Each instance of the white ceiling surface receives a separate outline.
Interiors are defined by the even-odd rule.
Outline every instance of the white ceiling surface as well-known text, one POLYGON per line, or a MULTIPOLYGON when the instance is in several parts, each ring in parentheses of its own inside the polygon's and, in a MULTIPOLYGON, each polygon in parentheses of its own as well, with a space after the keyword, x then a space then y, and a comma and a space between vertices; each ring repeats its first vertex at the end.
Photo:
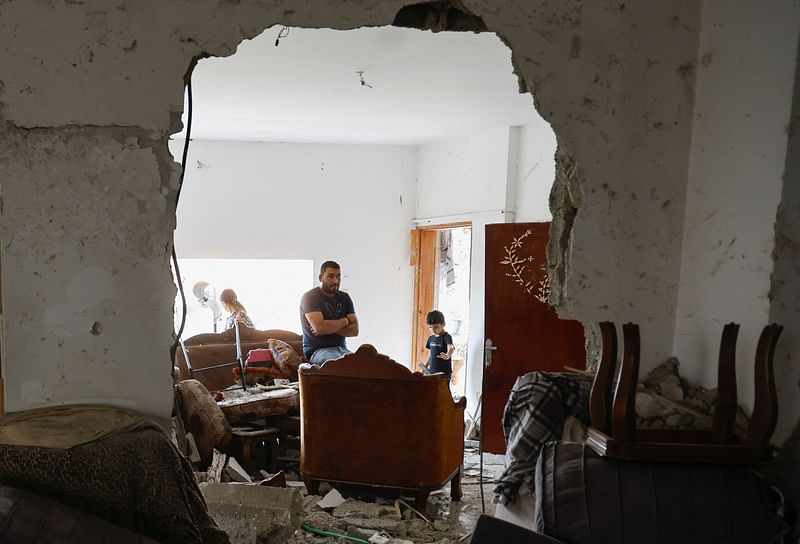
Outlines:
POLYGON ((192 75, 193 105, 192 139, 216 140, 399 144, 416 145, 445 137, 466 134, 493 127, 523 125, 538 119, 530 93, 520 94, 518 81, 511 64, 511 51, 493 33, 434 32, 392 27, 364 28, 347 31, 293 28, 274 46, 280 27, 271 27, 257 37, 240 44, 236 53, 228 58, 210 58, 199 61, 192 75), (358 71, 362 71, 366 85, 362 85, 358 71))

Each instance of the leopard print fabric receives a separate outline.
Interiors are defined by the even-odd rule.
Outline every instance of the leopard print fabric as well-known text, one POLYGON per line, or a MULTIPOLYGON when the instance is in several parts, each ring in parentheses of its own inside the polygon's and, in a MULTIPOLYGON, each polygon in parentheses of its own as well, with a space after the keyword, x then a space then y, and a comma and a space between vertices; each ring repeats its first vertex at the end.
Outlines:
POLYGON ((0 482, 48 497, 164 543, 230 544, 230 540, 209 515, 205 502, 194 478, 191 466, 159 429, 151 428, 125 433, 66 449, 0 444, 0 482))

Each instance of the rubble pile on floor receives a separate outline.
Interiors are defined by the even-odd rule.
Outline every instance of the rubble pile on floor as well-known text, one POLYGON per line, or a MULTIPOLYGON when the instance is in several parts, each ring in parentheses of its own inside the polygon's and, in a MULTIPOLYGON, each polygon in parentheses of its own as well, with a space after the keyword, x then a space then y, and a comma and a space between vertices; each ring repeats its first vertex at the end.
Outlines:
MULTIPOLYGON (((451 503, 448 490, 444 489, 431 494, 426 512, 418 512, 411 497, 389 498, 374 495, 362 488, 338 490, 323 482, 320 488, 320 495, 308 495, 298 474, 290 470, 285 473, 287 488, 271 487, 262 480, 262 485, 258 485, 259 479, 271 476, 263 471, 251 475, 251 482, 235 482, 237 471, 229 469, 237 463, 226 462, 223 454, 215 453, 215 459, 208 473, 196 473, 213 519, 229 534, 232 544, 322 544, 328 542, 363 542, 374 544, 452 544, 468 541, 473 527, 482 510, 479 481, 479 458, 475 451, 468 453, 465 459, 463 485, 464 496, 461 502, 451 503)), ((494 474, 502 470, 502 465, 484 463, 483 484, 487 509, 492 512, 491 495, 494 474)))
MULTIPOLYGON (((679 374, 679 362, 677 358, 671 357, 648 373, 637 389, 636 400, 637 427, 691 429, 706 430, 711 428, 714 410, 714 402, 716 395, 716 389, 707 389, 701 386, 695 386, 679 374)), ((736 426, 741 429, 747 428, 749 418, 740 406, 736 415, 736 426)))

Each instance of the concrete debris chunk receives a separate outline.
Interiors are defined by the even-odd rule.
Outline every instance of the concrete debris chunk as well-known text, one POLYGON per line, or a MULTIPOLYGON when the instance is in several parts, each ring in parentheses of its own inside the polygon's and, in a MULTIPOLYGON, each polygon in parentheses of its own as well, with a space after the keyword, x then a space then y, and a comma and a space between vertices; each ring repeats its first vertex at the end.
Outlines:
POLYGON ((440 519, 434 521, 433 526, 435 530, 440 531, 447 531, 449 527, 448 523, 444 520, 440 519))
POLYGON ((691 414, 685 413, 679 414, 674 414, 667 417, 665 423, 667 428, 679 428, 691 426, 694 422, 695 417, 691 414))
POLYGON ((684 399, 684 391, 682 386, 678 380, 665 380, 660 383, 660 392, 662 396, 670 400, 676 401, 680 401, 684 399))
POLYGON ((265 486, 208 482, 199 484, 208 506, 209 513, 219 526, 227 532, 232 542, 263 543, 284 542, 300 527, 302 508, 302 496, 298 490, 265 486))
POLYGON ((657 385, 666 378, 671 377, 677 377, 679 373, 679 368, 680 364, 677 358, 671 357, 650 371, 643 381, 644 384, 651 385, 657 385))
POLYGON ((226 456, 214 448, 212 455, 212 460, 207 473, 207 481, 212 482, 221 482, 223 472, 227 458, 226 456))
POLYGON ((333 488, 316 504, 321 508, 325 509, 330 508, 334 508, 340 505, 346 501, 339 492, 339 491, 333 488))
POLYGON ((191 463, 200 463, 201 459, 193 434, 187 432, 185 436, 188 453, 188 458, 191 463))
POLYGON ((375 531, 385 531, 389 533, 398 533, 400 521, 395 519, 381 518, 372 518, 346 517, 342 520, 349 526, 354 526, 375 531))
POLYGON ((251 483, 252 479, 242 466, 238 463, 234 457, 229 457, 224 472, 229 479, 234 482, 242 482, 251 483))
MULTIPOLYGON (((322 498, 317 495, 306 495, 303 500, 303 506, 305 511, 307 512, 322 498)), ((293 487, 288 487, 291 488, 293 487)))
POLYGON ((349 526, 347 530, 347 536, 363 540, 367 540, 377 533, 373 530, 360 528, 361 527, 349 526))
POLYGON ((636 393, 635 402, 635 409, 637 416, 646 419, 656 417, 661 417, 675 413, 675 410, 666 407, 664 403, 660 402, 657 394, 644 391, 640 391, 636 393))
POLYGON ((396 517, 396 512, 394 507, 390 505, 384 505, 360 501, 349 498, 333 509, 331 513, 334 517, 340 518, 351 517, 371 518, 384 517, 396 517))

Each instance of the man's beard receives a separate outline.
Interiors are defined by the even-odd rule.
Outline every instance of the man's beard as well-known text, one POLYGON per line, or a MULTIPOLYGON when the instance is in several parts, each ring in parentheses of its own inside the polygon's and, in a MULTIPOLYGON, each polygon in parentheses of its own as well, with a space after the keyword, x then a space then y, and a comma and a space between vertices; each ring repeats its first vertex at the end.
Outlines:
POLYGON ((336 285, 328 285, 322 284, 322 291, 328 294, 335 294, 338 290, 338 286, 336 285))

